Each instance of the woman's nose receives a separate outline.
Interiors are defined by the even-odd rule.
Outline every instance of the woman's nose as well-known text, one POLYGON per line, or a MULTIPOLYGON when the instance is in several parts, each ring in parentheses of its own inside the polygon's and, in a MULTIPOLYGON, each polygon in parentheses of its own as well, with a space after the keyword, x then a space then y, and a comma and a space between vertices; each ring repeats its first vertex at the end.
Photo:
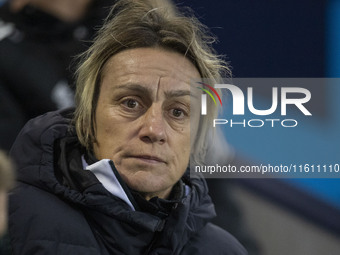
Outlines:
POLYGON ((140 139, 141 139, 146 142, 155 143, 162 143, 166 142, 166 120, 164 119, 164 115, 162 110, 160 106, 156 105, 152 105, 145 113, 142 119, 142 127, 140 131, 140 139))

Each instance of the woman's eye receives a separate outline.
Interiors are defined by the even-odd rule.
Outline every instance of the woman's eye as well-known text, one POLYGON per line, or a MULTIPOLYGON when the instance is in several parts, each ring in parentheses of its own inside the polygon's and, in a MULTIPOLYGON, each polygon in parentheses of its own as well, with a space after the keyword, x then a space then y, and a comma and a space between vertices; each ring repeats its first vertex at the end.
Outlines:
POLYGON ((182 110, 178 109, 174 109, 173 108, 172 113, 173 116, 178 118, 183 116, 184 114, 182 110))
POLYGON ((125 106, 132 109, 137 107, 138 106, 138 102, 137 101, 132 99, 127 99, 129 100, 125 100, 123 103, 125 106))

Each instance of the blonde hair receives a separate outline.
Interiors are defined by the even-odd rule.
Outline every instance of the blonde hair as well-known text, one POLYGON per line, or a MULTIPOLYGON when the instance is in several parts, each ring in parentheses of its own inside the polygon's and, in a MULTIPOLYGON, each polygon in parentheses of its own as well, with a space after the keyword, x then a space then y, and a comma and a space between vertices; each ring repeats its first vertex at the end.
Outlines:
MULTIPOLYGON (((110 57, 124 50, 136 48, 151 47, 162 48, 177 52, 188 58, 197 68, 202 78, 206 78, 215 83, 220 82, 223 75, 229 76, 230 72, 228 66, 221 57, 216 54, 212 47, 215 39, 208 31, 206 27, 193 16, 189 10, 181 13, 171 1, 163 0, 119 0, 112 8, 93 44, 86 52, 81 55, 81 61, 76 73, 77 77, 76 97, 75 126, 80 143, 89 150, 96 141, 95 126, 95 114, 100 88, 103 67, 110 57)), ((208 102, 207 121, 201 121, 192 154, 196 159, 205 157, 205 142, 208 126, 217 115, 217 110, 213 102, 208 102)))
POLYGON ((14 171, 12 163, 8 157, 4 152, 0 150, 0 191, 8 190, 13 186, 14 180, 14 171))

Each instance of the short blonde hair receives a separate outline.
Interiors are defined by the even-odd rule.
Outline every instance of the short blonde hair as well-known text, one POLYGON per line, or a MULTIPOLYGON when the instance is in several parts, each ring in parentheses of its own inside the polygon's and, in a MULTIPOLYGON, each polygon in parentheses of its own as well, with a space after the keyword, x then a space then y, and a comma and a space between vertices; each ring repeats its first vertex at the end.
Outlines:
POLYGON ((0 191, 8 190, 13 186, 14 180, 14 170, 13 165, 9 158, 8 157, 4 152, 0 150, 0 191))
MULTIPOLYGON (((76 74, 77 78, 76 97, 75 126, 80 143, 89 150, 96 141, 95 122, 95 114, 100 88, 103 67, 110 57, 124 50, 136 48, 151 47, 158 47, 177 52, 188 58, 197 68, 202 78, 207 78, 216 83, 220 82, 223 75, 229 76, 230 71, 225 61, 216 54, 212 46, 216 39, 210 34, 205 26, 194 17, 189 10, 181 13, 171 1, 163 0, 119 0, 112 8, 93 44, 81 57, 81 61, 76 74)), ((205 141, 209 124, 217 115, 217 109, 213 103, 209 101, 207 119, 199 125, 198 132, 192 154, 196 158, 204 158, 205 152, 205 141)))

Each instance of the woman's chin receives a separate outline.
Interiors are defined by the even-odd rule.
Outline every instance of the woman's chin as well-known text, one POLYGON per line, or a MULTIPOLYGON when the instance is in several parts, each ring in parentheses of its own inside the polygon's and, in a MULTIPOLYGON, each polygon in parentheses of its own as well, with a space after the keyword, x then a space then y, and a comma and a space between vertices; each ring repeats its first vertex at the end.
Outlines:
POLYGON ((123 174, 121 174, 122 178, 129 188, 140 193, 140 194, 148 200, 149 199, 153 197, 157 196, 161 198, 165 198, 169 195, 174 184, 175 183, 171 183, 163 177, 165 176, 154 176, 153 177, 151 173, 140 172, 136 172, 133 176, 127 176, 123 174))

